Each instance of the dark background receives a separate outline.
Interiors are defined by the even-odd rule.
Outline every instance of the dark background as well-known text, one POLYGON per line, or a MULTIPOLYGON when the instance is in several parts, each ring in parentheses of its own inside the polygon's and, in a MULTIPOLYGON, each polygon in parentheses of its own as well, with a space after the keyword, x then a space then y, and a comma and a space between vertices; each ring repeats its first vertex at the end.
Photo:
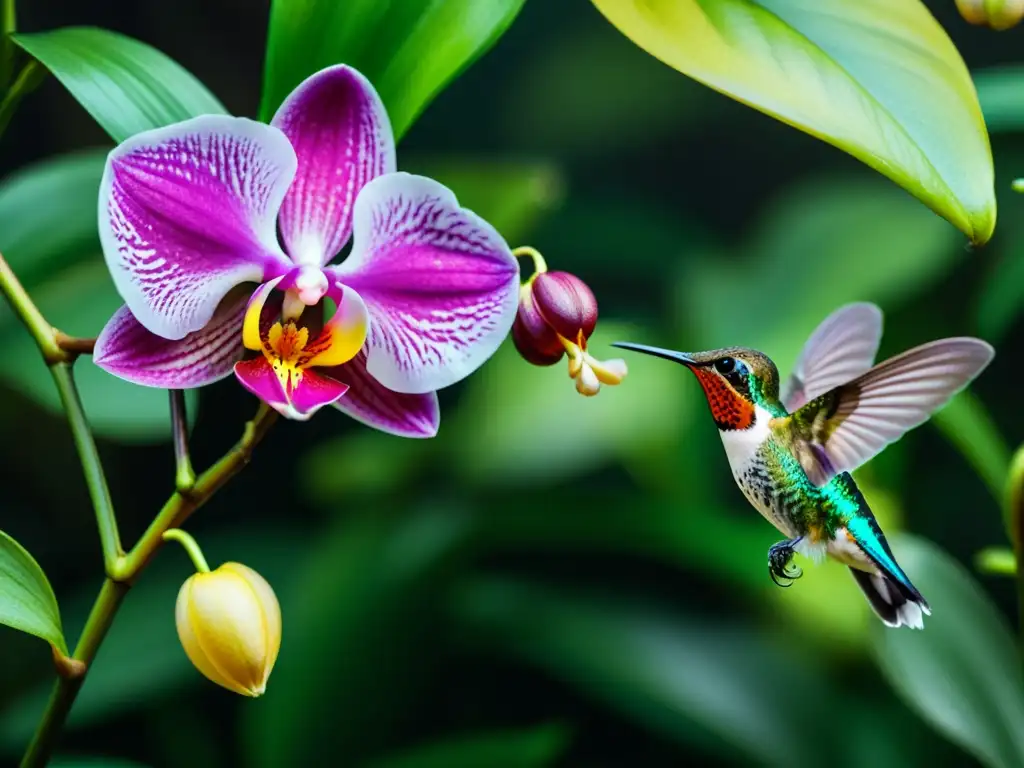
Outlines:
MULTIPOLYGON (((971 765, 973 760, 924 724, 892 693, 870 656, 877 625, 847 576, 834 564, 813 568, 790 590, 777 590, 764 574, 764 553, 777 537, 736 491, 696 383, 668 363, 630 358, 630 378, 589 401, 576 396, 563 368, 531 369, 507 345, 477 375, 442 393, 442 429, 436 441, 410 442, 378 435, 332 412, 275 427, 244 473, 188 523, 213 564, 235 559, 256 568, 275 585, 286 617, 282 653, 264 699, 246 701, 208 683, 188 663, 174 635, 173 596, 190 571, 182 551, 166 548, 132 594, 96 664, 63 745, 63 752, 126 757, 151 766, 357 765, 420 743, 499 729, 534 729, 540 742, 566 740, 558 765, 776 764, 791 750, 793 765, 971 765)), ((495 48, 438 97, 399 145, 399 167, 496 169, 491 191, 500 196, 506 173, 526 185, 525 212, 502 230, 512 245, 529 243, 589 282, 602 304, 595 354, 612 356, 607 342, 625 338, 685 349, 737 344, 760 347, 786 369, 817 321, 846 300, 876 300, 887 312, 882 357, 942 335, 980 334, 997 344, 998 358, 972 390, 996 426, 993 452, 972 461, 932 423, 914 432, 857 474, 885 528, 928 537, 967 565, 982 547, 1005 543, 991 471, 1024 436, 1017 357, 1024 329, 1014 310, 994 311, 988 301, 1020 255, 1019 200, 1007 187, 1024 169, 1018 135, 994 135, 1000 221, 990 246, 972 251, 958 232, 883 178, 831 147, 706 89, 650 58, 613 29, 586 0, 531 1, 495 48)), ((65 423, 21 385, 0 388, 2 527, 33 552, 53 582, 72 638, 101 579, 100 553, 87 496, 65 423)), ((268 8, 240 0, 146 3, 49 0, 19 7, 19 27, 29 32, 78 23, 107 27, 149 42, 198 75, 235 115, 257 113, 268 8)), ((122 434, 104 429, 101 448, 126 545, 134 541, 173 488, 171 446, 152 430, 122 434)), ((3 175, 57 153, 110 145, 107 136, 52 78, 22 105, 0 148, 3 175)), ((0 764, 13 764, 37 717, 50 673, 45 645, 11 631, 0 631, 0 764)), ((204 468, 232 444, 256 403, 230 379, 203 391, 192 438, 195 465, 204 468)), ((1024 31, 996 33, 963 23, 950 0, 927 2, 974 71, 1015 61, 1024 31)), ((1012 580, 978 577, 1015 623, 1012 580)), ((39 366, 29 355, 9 356, 0 367, 39 366)))

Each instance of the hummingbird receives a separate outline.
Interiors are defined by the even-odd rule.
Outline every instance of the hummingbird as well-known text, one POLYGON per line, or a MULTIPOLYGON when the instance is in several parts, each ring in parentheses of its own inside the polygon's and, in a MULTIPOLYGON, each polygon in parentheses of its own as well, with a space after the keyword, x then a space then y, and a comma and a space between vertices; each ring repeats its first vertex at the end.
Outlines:
POLYGON ((762 352, 738 346, 689 354, 621 341, 613 346, 675 361, 690 369, 700 383, 720 434, 735 482, 751 505, 787 538, 768 548, 768 574, 778 586, 788 586, 803 573, 791 560, 797 552, 817 563, 827 556, 847 567, 878 617, 888 626, 922 629, 931 607, 898 564, 875 517, 850 473, 925 421, 981 373, 995 355, 992 346, 982 340, 963 336, 929 342, 874 364, 882 333, 882 312, 876 305, 863 302, 844 305, 823 320, 804 344, 792 373, 781 388, 777 365, 762 352))

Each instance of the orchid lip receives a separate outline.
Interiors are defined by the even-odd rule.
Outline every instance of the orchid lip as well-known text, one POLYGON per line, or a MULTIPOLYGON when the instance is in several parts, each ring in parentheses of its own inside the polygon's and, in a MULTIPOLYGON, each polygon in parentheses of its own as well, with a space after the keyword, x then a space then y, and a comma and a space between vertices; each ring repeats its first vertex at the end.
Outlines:
POLYGON ((675 361, 690 367, 699 363, 690 354, 661 348, 644 345, 625 342, 614 342, 611 346, 623 349, 639 352, 645 354, 675 361))

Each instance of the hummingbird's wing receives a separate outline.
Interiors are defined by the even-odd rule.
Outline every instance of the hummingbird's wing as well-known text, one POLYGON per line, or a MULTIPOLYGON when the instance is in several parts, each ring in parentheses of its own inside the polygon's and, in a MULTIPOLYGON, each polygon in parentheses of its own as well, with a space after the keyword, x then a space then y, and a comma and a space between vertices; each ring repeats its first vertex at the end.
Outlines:
POLYGON ((820 486, 841 472, 854 470, 911 429, 921 424, 980 373, 992 359, 994 351, 987 342, 972 338, 950 338, 927 343, 882 362, 857 378, 831 390, 809 402, 792 415, 772 421, 774 429, 788 431, 794 450, 810 480, 820 486))
POLYGON ((852 303, 839 308, 822 321, 805 343, 792 373, 782 388, 781 401, 787 410, 792 413, 808 402, 833 388, 850 381, 870 369, 873 365, 882 335, 882 311, 873 303, 852 303))

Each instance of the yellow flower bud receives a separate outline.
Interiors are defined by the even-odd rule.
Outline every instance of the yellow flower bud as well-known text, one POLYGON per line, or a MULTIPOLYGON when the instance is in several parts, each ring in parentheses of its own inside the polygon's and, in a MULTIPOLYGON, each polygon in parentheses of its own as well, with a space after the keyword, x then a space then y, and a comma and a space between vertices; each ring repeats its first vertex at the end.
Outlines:
POLYGON ((1019 23, 1024 15, 1024 0, 956 0, 956 4, 963 18, 971 24, 984 25, 998 31, 1008 29, 1019 23))
POLYGON ((176 622, 178 634, 184 650, 195 667, 208 679, 239 694, 255 697, 264 693, 267 681, 279 652, 282 628, 280 607, 272 588, 258 573, 239 563, 227 563, 212 571, 196 573, 184 582, 179 592, 176 605, 176 622))

